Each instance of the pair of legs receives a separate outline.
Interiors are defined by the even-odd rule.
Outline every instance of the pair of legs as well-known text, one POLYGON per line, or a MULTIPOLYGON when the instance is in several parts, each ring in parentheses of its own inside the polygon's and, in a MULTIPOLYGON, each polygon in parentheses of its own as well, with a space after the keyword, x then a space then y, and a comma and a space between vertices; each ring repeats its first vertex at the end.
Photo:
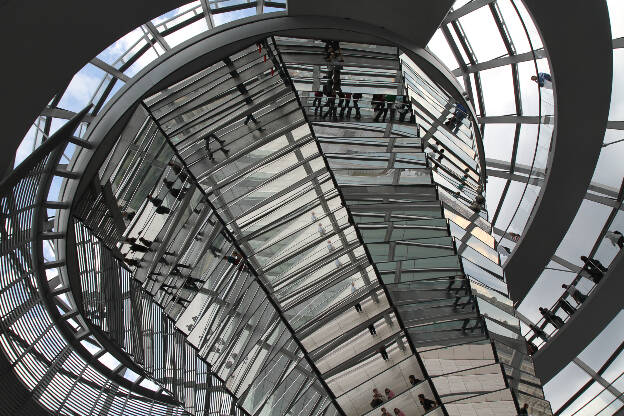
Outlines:
POLYGON ((556 327, 555 328, 559 329, 563 327, 565 323, 564 322, 561 318, 557 316, 554 316, 546 320, 551 324, 556 327))
POLYGON ((314 114, 317 115, 320 108, 322 108, 321 103, 322 105, 322 98, 320 97, 315 97, 313 101, 312 105, 314 108, 314 114))
POLYGON ((220 146, 222 146, 215 151, 221 150, 226 157, 229 155, 229 151, 225 148, 225 141, 216 136, 216 134, 212 133, 205 138, 204 137, 205 143, 205 144, 209 159, 214 162, 214 153, 211 151, 210 146, 210 138, 214 138, 219 144, 220 146))
POLYGON ((333 118, 337 118, 337 109, 335 101, 335 98, 329 97, 325 105, 329 107, 326 113, 322 115, 322 118, 326 118, 330 114, 333 118))
MULTIPOLYGON (((359 108, 358 102, 359 100, 354 99, 353 102, 353 108, 355 109, 356 113, 355 117, 356 119, 360 119, 361 117, 360 106, 359 108)), ((350 117, 351 115, 351 106, 347 111, 347 117, 350 117)))
POLYGON ((253 114, 248 114, 244 122, 245 125, 249 125, 247 124, 251 121, 253 121, 254 124, 258 126, 258 130, 263 132, 264 128, 260 126, 260 124, 253 114))
POLYGON ((388 107, 384 104, 386 103, 382 103, 375 108, 378 108, 377 114, 375 116, 374 120, 375 122, 379 121, 380 118, 383 113, 383 117, 382 122, 385 122, 388 110, 388 107))

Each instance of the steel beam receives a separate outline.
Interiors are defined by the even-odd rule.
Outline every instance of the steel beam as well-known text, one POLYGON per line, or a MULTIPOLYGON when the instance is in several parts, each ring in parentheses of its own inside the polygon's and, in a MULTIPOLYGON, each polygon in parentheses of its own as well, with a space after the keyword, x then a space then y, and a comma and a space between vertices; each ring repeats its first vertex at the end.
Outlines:
POLYGON ((533 52, 538 60, 546 57, 545 49, 541 48, 534 51, 515 55, 511 55, 493 59, 488 61, 481 62, 466 66, 464 69, 460 68, 457 68, 452 71, 453 75, 460 76, 479 72, 508 65, 531 61, 533 58, 533 52))
POLYGON ((118 79, 124 82, 128 82, 130 78, 122 72, 117 69, 113 66, 107 63, 96 57, 89 62, 95 66, 103 70, 118 79))
POLYGON ((448 13, 441 24, 447 24, 460 18, 489 4, 497 0, 475 0, 468 3, 463 6, 448 13))

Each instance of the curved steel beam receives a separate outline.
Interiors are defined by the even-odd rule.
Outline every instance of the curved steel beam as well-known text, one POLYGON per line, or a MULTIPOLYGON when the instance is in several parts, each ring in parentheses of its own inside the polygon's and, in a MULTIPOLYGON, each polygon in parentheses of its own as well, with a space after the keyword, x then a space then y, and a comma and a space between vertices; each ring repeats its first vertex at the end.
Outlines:
POLYGON ((511 299, 517 302, 522 301, 547 265, 574 219, 589 186, 600 152, 607 124, 611 94, 612 74, 612 48, 608 9, 605 1, 580 2, 524 0, 544 41, 554 81, 555 113, 555 123, 546 179, 522 237, 504 266, 511 299), (561 31, 562 25, 576 29, 572 31, 561 31), (577 50, 586 51, 581 62, 577 50))
POLYGON ((378 0, 317 0, 313 1, 305 0, 288 0, 288 15, 293 16, 316 16, 320 15, 337 18, 361 21, 373 26, 384 28, 392 28, 393 31, 423 48, 427 45, 447 14, 455 0, 439 0, 435 1, 419 0, 393 0, 390 7, 381 7, 378 0))

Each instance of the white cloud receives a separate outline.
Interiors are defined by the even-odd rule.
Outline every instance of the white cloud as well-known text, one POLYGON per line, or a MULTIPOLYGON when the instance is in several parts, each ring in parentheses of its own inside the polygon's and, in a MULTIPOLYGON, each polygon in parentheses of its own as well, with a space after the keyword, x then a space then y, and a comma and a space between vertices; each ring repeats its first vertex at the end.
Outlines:
POLYGON ((76 112, 79 111, 89 104, 103 77, 104 73, 96 69, 89 64, 75 75, 64 93, 62 98, 59 102, 58 107, 76 112))
POLYGON ((205 19, 201 19, 167 36, 165 39, 172 48, 185 41, 191 38, 208 30, 207 23, 205 19))

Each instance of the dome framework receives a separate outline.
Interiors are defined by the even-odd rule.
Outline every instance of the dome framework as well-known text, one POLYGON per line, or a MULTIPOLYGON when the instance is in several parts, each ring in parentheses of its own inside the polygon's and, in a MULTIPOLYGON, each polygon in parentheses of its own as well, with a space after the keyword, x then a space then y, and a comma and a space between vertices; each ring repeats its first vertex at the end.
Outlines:
MULTIPOLYGON (((66 173, 61 172, 59 176, 67 178, 69 175, 69 173, 65 174, 66 173)), ((77 139, 73 139, 75 143, 74 144, 78 143, 82 144, 86 144, 84 143, 80 143, 77 139)), ((49 236, 45 239, 52 239, 57 236, 49 236)), ((155 35, 154 39, 158 39, 157 35, 156 37, 155 35)), ((168 80, 167 82, 169 82, 168 80)))

